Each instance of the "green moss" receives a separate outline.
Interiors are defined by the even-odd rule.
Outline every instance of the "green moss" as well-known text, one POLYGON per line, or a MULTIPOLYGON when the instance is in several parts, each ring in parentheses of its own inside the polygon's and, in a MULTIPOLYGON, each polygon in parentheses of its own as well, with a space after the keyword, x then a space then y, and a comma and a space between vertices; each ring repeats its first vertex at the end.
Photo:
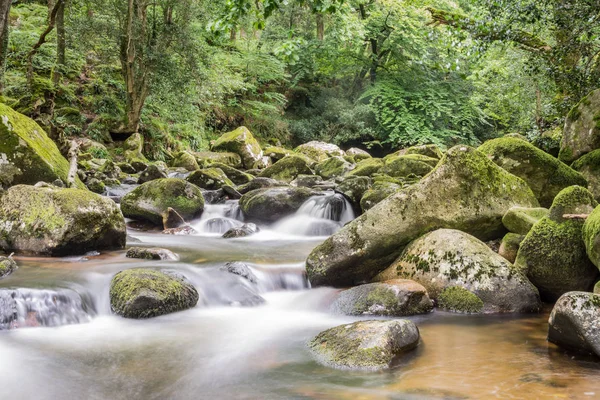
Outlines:
POLYGON ((325 179, 330 179, 341 176, 348 172, 353 167, 348 162, 341 157, 333 156, 319 163, 315 167, 315 172, 319 175, 325 179))
POLYGON ((212 148, 213 151, 227 151, 239 154, 242 159, 242 162, 247 169, 253 168, 253 166, 263 155, 261 148, 258 142, 247 128, 242 126, 233 131, 225 133, 221 136, 213 143, 212 148))
POLYGON ((589 190, 580 186, 570 186, 561 191, 555 198, 550 209, 549 214, 550 218, 558 222, 563 221, 563 214, 586 214, 591 213, 598 204, 589 190))
POLYGON ((475 294, 461 287, 455 286, 444 288, 438 298, 438 307, 449 311, 463 313, 478 313, 483 310, 484 304, 482 300, 475 294))
POLYGON ((590 260, 600 269, 600 207, 596 207, 586 220, 582 229, 582 235, 587 254, 590 260))
POLYGON ((409 155, 407 156, 398 156, 387 159, 384 166, 381 171, 386 174, 392 177, 403 178, 413 175, 417 177, 421 177, 427 175, 434 168, 427 162, 423 161, 422 156, 414 155, 409 155))
POLYGON ((436 146, 431 144, 429 145, 413 146, 399 152, 408 155, 414 154, 415 155, 421 155, 439 160, 443 157, 443 152, 436 146))
POLYGON ((211 190, 217 190, 225 186, 234 186, 234 184, 220 168, 214 168, 210 167, 195 171, 188 176, 187 180, 191 183, 200 187, 204 189, 211 190))
POLYGON ((262 171, 259 175, 261 177, 266 177, 285 182, 290 182, 296 178, 299 174, 306 174, 313 175, 312 171, 304 158, 296 155, 289 155, 278 161, 276 163, 262 171))
POLYGON ((359 162, 354 169, 347 174, 351 176, 371 176, 376 173, 380 171, 384 164, 383 160, 379 158, 368 158, 359 162))

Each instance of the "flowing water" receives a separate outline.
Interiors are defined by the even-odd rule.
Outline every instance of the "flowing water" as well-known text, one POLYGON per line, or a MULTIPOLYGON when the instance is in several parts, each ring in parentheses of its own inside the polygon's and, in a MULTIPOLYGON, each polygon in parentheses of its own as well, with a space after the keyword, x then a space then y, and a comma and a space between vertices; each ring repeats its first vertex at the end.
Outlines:
POLYGON ((467 316, 438 312, 410 318, 418 324, 423 340, 417 350, 405 356, 395 370, 377 373, 339 371, 318 365, 306 350, 305 343, 323 329, 360 319, 330 314, 328 309, 338 290, 327 288, 311 289, 305 277, 303 263, 310 251, 325 238, 313 235, 336 230, 352 216, 333 194, 311 199, 297 214, 272 226, 262 226, 260 234, 240 239, 220 239, 221 228, 217 229, 207 222, 217 217, 241 224, 237 204, 210 205, 202 218, 193 224, 202 231, 199 235, 177 236, 131 231, 132 245, 167 247, 182 256, 176 263, 127 259, 124 251, 65 258, 16 258, 21 268, 0 282, 0 287, 12 289, 0 295, 1 328, 13 328, 0 332, 0 385, 3 399, 442 399, 491 398, 600 398, 600 367, 596 361, 566 354, 545 341, 549 309, 538 315, 467 316), (161 267, 181 271, 198 289, 201 299, 193 309, 147 320, 130 320, 111 315, 108 295, 110 280, 117 271, 135 267, 161 267), (242 261, 249 264, 259 283, 253 288, 234 275, 218 270, 228 261, 242 261))

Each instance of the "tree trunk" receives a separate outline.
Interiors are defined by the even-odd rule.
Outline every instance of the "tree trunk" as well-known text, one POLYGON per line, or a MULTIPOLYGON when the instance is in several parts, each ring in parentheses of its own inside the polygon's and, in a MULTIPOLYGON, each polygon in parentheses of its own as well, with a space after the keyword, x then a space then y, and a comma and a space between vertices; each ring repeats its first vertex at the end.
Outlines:
POLYGON ((61 1, 56 16, 57 44, 57 55, 56 64, 57 64, 53 73, 53 81, 56 86, 59 82, 63 72, 66 64, 66 36, 64 20, 65 12, 65 7, 66 5, 64 1, 61 1))
POLYGON ((12 4, 12 0, 0 0, 0 93, 2 92, 4 85, 4 74, 6 62, 8 46, 9 34, 9 16, 10 8, 12 4))
POLYGON ((26 76, 28 85, 31 87, 33 83, 33 59, 35 55, 39 50, 39 49, 46 41, 47 36, 51 33, 55 26, 56 22, 56 17, 58 13, 59 8, 64 5, 64 0, 58 0, 54 6, 51 11, 50 16, 49 23, 46 29, 43 31, 38 40, 28 54, 27 59, 27 72, 26 76))
POLYGON ((325 30, 324 23, 324 17, 322 13, 317 13, 316 15, 316 19, 317 39, 323 42, 324 38, 324 28, 325 30))

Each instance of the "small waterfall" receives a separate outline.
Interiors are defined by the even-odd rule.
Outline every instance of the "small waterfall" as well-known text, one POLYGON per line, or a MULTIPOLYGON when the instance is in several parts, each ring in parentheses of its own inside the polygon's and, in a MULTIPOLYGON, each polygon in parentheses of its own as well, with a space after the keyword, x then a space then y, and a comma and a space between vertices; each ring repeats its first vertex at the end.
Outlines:
POLYGON ((121 185, 109 187, 106 187, 104 195, 110 198, 116 202, 116 203, 120 203, 122 198, 127 194, 135 189, 139 185, 135 184, 121 184, 121 185))
POLYGON ((205 209, 200 220, 193 226, 199 232, 206 234, 222 235, 230 229, 242 226, 244 218, 241 209, 240 209, 238 200, 228 200, 224 203, 220 204, 206 204, 205 209))
POLYGON ((72 290, 66 289, 49 290, 43 289, 1 289, 0 294, 0 330, 11 329, 26 327, 44 326, 48 327, 82 323, 90 321, 95 313, 94 307, 90 298, 84 297, 72 290))
POLYGON ((280 232, 304 236, 329 236, 336 232, 345 224, 355 218, 351 205, 344 196, 338 193, 328 192, 324 195, 311 197, 302 205, 294 215, 283 219, 274 226, 275 230, 280 232))

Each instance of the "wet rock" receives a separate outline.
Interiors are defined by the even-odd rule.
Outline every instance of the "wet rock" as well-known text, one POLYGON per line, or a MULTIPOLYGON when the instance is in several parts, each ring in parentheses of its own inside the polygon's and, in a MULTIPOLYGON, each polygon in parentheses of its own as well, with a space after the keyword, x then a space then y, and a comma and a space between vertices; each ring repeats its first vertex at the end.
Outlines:
POLYGON ((426 290, 422 285, 410 280, 395 279, 390 281, 360 285, 341 292, 334 302, 331 307, 334 312, 349 315, 406 316, 427 313, 433 309, 433 304, 428 295, 426 290))
POLYGON ((116 203, 109 199, 85 190, 56 188, 56 187, 37 188, 32 186, 16 185, 6 191, 0 199, 0 249, 9 252, 58 256, 81 254, 94 250, 122 249, 125 245, 126 235, 125 221, 116 203))
POLYGON ((178 167, 183 168, 188 171, 194 171, 200 168, 196 159, 191 153, 183 151, 176 155, 172 163, 172 167, 178 167))
POLYGON ((257 177, 248 183, 237 187, 238 192, 242 194, 242 195, 247 193, 253 190, 267 188, 275 187, 288 186, 286 184, 281 182, 274 179, 263 177, 257 177))
POLYGON ((423 285, 432 299, 438 300, 441 293, 448 287, 461 287, 473 293, 483 301, 482 312, 489 313, 514 312, 537 312, 541 306, 537 290, 525 276, 502 257, 491 250, 485 243, 466 233, 450 229, 440 229, 427 234, 412 242, 392 265, 375 277, 375 281, 386 281, 390 279, 411 279, 423 285))
POLYGON ((320 193, 306 188, 282 187, 284 188, 271 188, 254 190, 243 195, 239 202, 240 207, 245 216, 250 219, 267 222, 275 222, 286 216, 290 215, 297 211, 303 203, 311 197, 320 193))
POLYGON ((237 275, 253 284, 257 284, 258 280, 256 276, 247 264, 240 262, 229 262, 224 265, 218 268, 220 269, 218 270, 237 275))
POLYGON ((183 218, 177 211, 170 207, 168 207, 167 210, 163 216, 163 226, 164 230, 177 228, 187 224, 183 218))
POLYGON ((420 181, 392 195, 378 205, 345 226, 312 251, 307 260, 307 271, 312 285, 349 286, 369 280, 392 262, 409 242, 434 229, 447 228, 462 230, 484 240, 500 237, 504 231, 502 218, 508 209, 515 206, 536 207, 538 203, 529 187, 520 179, 500 168, 476 150, 467 146, 456 146, 448 151, 435 170, 420 181))
POLYGON ((222 235, 223 238, 236 238, 249 236, 258 233, 260 230, 256 224, 250 223, 246 223, 239 227, 235 227, 230 229, 222 235))
POLYGON ((117 163, 117 165, 121 170, 123 173, 130 174, 134 174, 138 172, 131 164, 124 162, 120 162, 122 163, 117 163))
POLYGON ((263 153, 258 142, 246 127, 242 126, 233 131, 224 134, 213 143, 211 150, 216 151, 226 151, 238 154, 241 158, 243 165, 246 169, 250 169, 254 167, 255 163, 259 162, 263 157, 263 153))
POLYGON ((333 144, 317 141, 312 141, 303 144, 297 147, 294 151, 297 153, 303 154, 309 157, 317 162, 323 161, 330 157, 335 156, 345 156, 344 152, 337 146, 333 144))
POLYGON ((482 312, 485 306, 484 302, 474 293, 460 286, 449 286, 442 290, 438 296, 437 303, 438 308, 444 310, 457 313, 474 314, 482 312))
POLYGON ((549 214, 549 210, 545 208, 533 208, 513 207, 507 211, 502 220, 503 224, 510 232, 522 235, 526 235, 536 223, 549 214))
POLYGON ((199 299, 199 294, 192 284, 182 275, 173 271, 136 268, 119 272, 112 279, 109 293, 112 312, 127 318, 141 319, 154 317, 195 307, 199 299))
POLYGON ((365 176, 347 176, 341 181, 337 187, 337 191, 343 194, 352 204, 355 210, 360 211, 361 209, 360 202, 366 191, 371 188, 372 183, 370 178, 365 176))
POLYGON ((283 182, 292 182, 298 175, 305 174, 312 175, 312 172, 304 158, 297 155, 291 155, 283 158, 261 172, 259 176, 265 178, 271 178, 283 182))
POLYGON ((183 180, 175 178, 167 178, 150 181, 141 185, 123 197, 121 204, 121 209, 124 215, 129 218, 145 220, 157 225, 161 226, 163 222, 163 216, 170 206, 186 220, 190 220, 201 215, 204 208, 204 199, 201 190, 196 186, 183 180))
POLYGON ((361 321, 332 328, 322 332, 309 342, 309 347, 319 362, 330 367, 342 369, 375 371, 393 368, 393 362, 402 354, 417 347, 420 337, 418 329, 413 322, 406 320, 378 321, 361 321))
POLYGON ((231 200, 237 200, 241 198, 242 194, 236 190, 236 189, 231 186, 226 185, 222 187, 222 189, 227 198, 231 200))
POLYGON ((550 210, 549 216, 545 217, 535 224, 521 244, 515 262, 515 266, 525 272, 533 284, 538 288, 543 300, 554 301, 566 292, 578 290, 589 290, 595 281, 598 274, 598 269, 588 258, 584 241, 582 234, 583 220, 563 218, 566 214, 590 214, 597 204, 592 195, 588 190, 578 186, 572 186, 560 192, 555 199, 550 210))
POLYGON ((554 198, 564 188, 573 185, 587 186, 587 182, 583 176, 555 158, 523 140, 506 137, 487 141, 477 149, 482 152, 498 165, 513 174, 523 179, 530 187, 541 205, 546 208, 551 205, 554 198))
POLYGON ((140 173, 140 175, 138 179, 138 183, 141 184, 155 180, 167 178, 166 172, 156 164, 150 164, 144 171, 140 173))
POLYGON ((600 295, 586 292, 569 292, 562 295, 555 304, 550 316, 549 321, 548 341, 553 343, 568 350, 586 354, 592 354, 600 357, 600 323, 600 295))
MULTIPOLYGON (((41 127, 33 120, 15 111, 5 104, 0 104, 0 186, 6 187, 18 184, 34 184, 39 181, 52 182, 58 179, 66 183, 69 169, 69 163, 61 154, 55 143, 49 138, 41 127)), ((76 188, 84 189, 84 184, 76 177, 76 188)))
POLYGON ((205 168, 194 172, 188 176, 187 181, 201 188, 209 190, 216 190, 220 189, 224 186, 233 186, 234 184, 220 168, 205 168))
POLYGON ((172 250, 163 249, 159 247, 130 247, 127 251, 126 257, 131 258, 140 258, 144 260, 164 260, 175 261, 179 260, 179 256, 171 251, 172 250))
POLYGON ((5 277, 13 273, 18 267, 16 261, 11 257, 4 257, 0 256, 0 279, 5 277))
POLYGON ((559 156, 560 160, 566 163, 570 163, 587 153, 600 148, 600 126, 598 125, 600 105, 600 88, 593 91, 585 97, 576 105, 571 110, 568 114, 565 123, 559 156))
POLYGON ((189 225, 185 225, 177 228, 173 228, 167 229, 162 232, 163 234, 180 235, 191 235, 199 233, 194 229, 194 228, 189 225))

